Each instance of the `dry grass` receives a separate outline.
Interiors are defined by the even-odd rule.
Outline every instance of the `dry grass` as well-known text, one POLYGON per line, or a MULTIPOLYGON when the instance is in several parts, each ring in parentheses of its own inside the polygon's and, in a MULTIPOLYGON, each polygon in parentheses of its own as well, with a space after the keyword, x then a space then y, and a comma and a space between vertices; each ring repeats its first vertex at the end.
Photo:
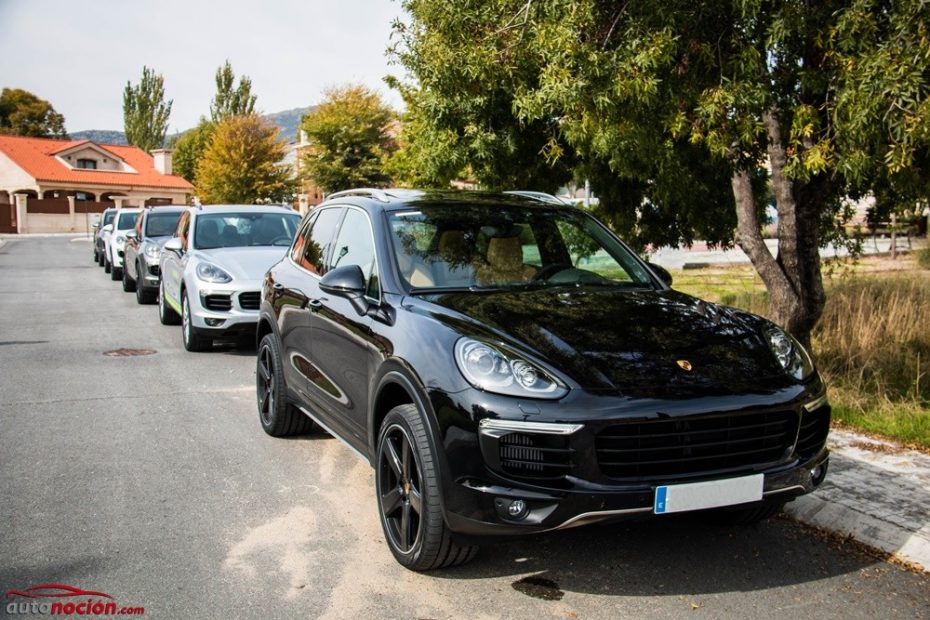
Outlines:
MULTIPOLYGON (((919 268, 915 255, 906 255, 896 261, 878 258, 852 263, 833 263, 826 271, 827 303, 823 317, 813 333, 813 347, 818 366, 828 383, 836 418, 852 426, 930 448, 930 271, 919 268)), ((751 267, 738 267, 720 270, 676 274, 676 288, 695 295, 765 315, 768 311, 768 299, 758 278, 751 278, 751 267)))

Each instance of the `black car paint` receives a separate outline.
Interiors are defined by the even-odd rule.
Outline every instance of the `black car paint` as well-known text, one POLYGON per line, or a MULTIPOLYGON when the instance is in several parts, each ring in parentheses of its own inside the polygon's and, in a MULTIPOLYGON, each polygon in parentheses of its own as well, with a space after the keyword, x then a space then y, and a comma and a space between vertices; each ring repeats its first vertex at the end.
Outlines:
MULTIPOLYGON (((394 205, 366 199, 345 199, 325 208, 356 208, 365 211, 373 227, 383 295, 362 312, 347 299, 321 291, 319 277, 299 267, 287 256, 267 273, 263 290, 258 339, 272 331, 283 344, 285 375, 290 398, 374 465, 379 422, 395 403, 414 402, 423 415, 436 450, 442 489, 441 501, 447 526, 461 537, 525 533, 559 527, 589 511, 608 516, 651 510, 655 485, 765 472, 765 492, 782 491, 783 500, 814 490, 810 470, 827 463, 828 452, 822 444, 814 455, 785 454, 780 460, 735 471, 709 471, 666 479, 612 480, 598 472, 591 453, 596 430, 618 420, 686 418, 707 413, 789 410, 801 417, 804 405, 822 398, 826 389, 816 372, 807 381, 796 381, 781 371, 761 334, 762 319, 673 291, 656 275, 653 290, 614 290, 597 287, 570 286, 541 290, 411 294, 390 255, 391 242, 385 219, 387 210, 416 208, 417 203, 457 205, 460 201, 477 202, 474 194, 429 194, 394 205), (477 427, 482 418, 586 423, 578 447, 581 453, 579 474, 556 480, 533 480, 509 475, 493 468, 477 427), (485 392, 472 387, 459 372, 451 351, 463 335, 507 346, 561 380, 571 390, 562 400, 522 399, 485 392), (517 524, 499 510, 500 498, 524 498, 533 508, 530 518, 517 524), (686 358, 694 364, 693 374, 686 372, 675 362, 686 358), (684 332, 689 338, 676 341, 673 336, 684 332)), ((518 198, 478 195, 481 201, 535 206, 518 198)), ((823 405, 821 415, 829 416, 829 405, 823 405)))

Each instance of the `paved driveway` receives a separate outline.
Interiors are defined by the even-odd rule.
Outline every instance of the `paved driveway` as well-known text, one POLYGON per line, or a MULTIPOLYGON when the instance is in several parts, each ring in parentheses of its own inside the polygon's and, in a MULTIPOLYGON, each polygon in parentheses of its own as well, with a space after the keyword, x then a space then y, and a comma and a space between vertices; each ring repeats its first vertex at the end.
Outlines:
MULTIPOLYGON (((318 436, 276 441, 261 432, 253 405, 253 351, 221 349, 209 354, 184 353, 178 328, 159 325, 155 306, 141 306, 92 264, 89 242, 59 238, 13 238, 0 253, 0 593, 51 582, 109 593, 122 606, 144 606, 146 618, 663 618, 687 616, 697 618, 930 618, 930 580, 854 551, 783 518, 749 528, 725 529, 692 517, 581 529, 489 546, 471 565, 421 576, 396 566, 381 539, 369 467, 334 439, 318 436), (110 358, 103 353, 120 348, 155 349, 156 354, 110 358)), ((3 608, 23 598, 4 597, 3 608)))

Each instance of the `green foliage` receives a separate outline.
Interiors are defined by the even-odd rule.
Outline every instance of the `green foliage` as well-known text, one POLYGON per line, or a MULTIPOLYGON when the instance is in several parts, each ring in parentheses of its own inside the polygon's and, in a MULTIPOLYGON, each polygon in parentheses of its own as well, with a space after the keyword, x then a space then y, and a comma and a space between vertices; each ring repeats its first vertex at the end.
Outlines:
POLYGON ((127 81, 123 97, 124 129, 128 143, 149 152, 164 146, 168 125, 173 100, 165 101, 163 76, 155 74, 154 70, 144 66, 141 82, 136 87, 127 81))
POLYGON ((202 203, 233 203, 248 204, 260 202, 281 202, 292 197, 294 189, 289 168, 279 164, 285 154, 285 143, 278 138, 279 130, 255 114, 234 116, 216 125, 211 139, 196 170, 195 185, 202 203))
POLYGON ((212 138, 216 125, 202 117, 196 127, 182 134, 174 140, 173 167, 175 173, 193 183, 196 178, 197 169, 205 151, 212 138))
POLYGON ((408 104, 398 168, 409 181, 440 184, 469 171, 485 186, 546 189, 569 178, 588 179, 600 199, 597 213, 635 245, 689 243, 697 238, 726 245, 736 242, 737 204, 742 204, 743 246, 751 248, 780 320, 804 341, 823 310, 823 289, 815 248, 836 235, 844 195, 880 194, 883 201, 904 204, 930 192, 930 5, 924 0, 826 0, 821 2, 730 0, 609 3, 598 0, 499 0, 477 3, 466 0, 404 0, 410 21, 395 24, 394 58, 411 76, 411 84, 397 83, 408 104), (770 169, 779 216, 779 245, 777 261, 751 234, 762 227, 770 169))
POLYGON ((50 103, 25 90, 4 88, 0 97, 0 134, 8 134, 24 136, 61 138, 66 139, 68 136, 64 127, 65 119, 61 114, 57 113, 50 103))
POLYGON ((238 86, 235 86, 235 75, 228 60, 217 71, 215 77, 217 91, 211 103, 210 109, 212 122, 217 123, 225 120, 233 116, 251 114, 255 112, 256 95, 251 94, 251 79, 245 76, 240 77, 238 86))
POLYGON ((385 162, 396 147, 391 132, 394 115, 377 94, 362 86, 346 86, 327 91, 325 99, 317 108, 304 117, 300 128, 307 133, 310 145, 303 153, 304 169, 308 177, 326 192, 333 192, 354 187, 376 187, 386 185, 390 179, 385 169, 385 162))

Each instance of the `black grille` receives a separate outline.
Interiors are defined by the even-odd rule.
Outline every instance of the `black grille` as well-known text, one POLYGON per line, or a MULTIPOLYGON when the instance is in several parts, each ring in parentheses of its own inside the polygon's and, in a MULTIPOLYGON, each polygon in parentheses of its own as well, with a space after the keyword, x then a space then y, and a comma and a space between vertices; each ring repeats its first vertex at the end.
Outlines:
POLYGON ((796 450, 800 458, 810 458, 816 456, 825 445, 830 424, 830 416, 831 410, 827 405, 810 412, 803 412, 801 421, 796 450))
POLYGON ((203 304, 206 309, 216 311, 229 311, 233 305, 229 294, 212 294, 203 296, 203 304))
POLYGON ((612 478, 647 477, 691 474, 715 470, 724 470, 774 462, 782 459, 793 444, 798 426, 797 415, 791 411, 719 414, 630 422, 605 427, 596 437, 596 450, 598 463, 603 474, 612 478))
POLYGON ((247 310, 258 310, 260 306, 260 292, 244 292, 239 294, 239 304, 242 309, 247 310))
POLYGON ((500 459, 502 468, 506 473, 518 476, 538 478, 554 478, 566 475, 572 467, 572 451, 565 436, 521 433, 511 433, 501 437, 499 441, 500 459))

